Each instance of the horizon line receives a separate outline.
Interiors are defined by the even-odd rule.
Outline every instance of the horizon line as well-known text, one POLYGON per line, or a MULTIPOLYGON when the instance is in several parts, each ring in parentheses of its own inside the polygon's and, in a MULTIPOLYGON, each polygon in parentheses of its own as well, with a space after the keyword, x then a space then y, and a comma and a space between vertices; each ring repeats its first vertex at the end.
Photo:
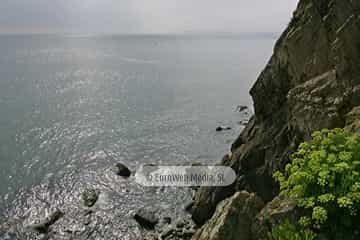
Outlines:
POLYGON ((146 32, 124 33, 115 33, 117 32, 112 33, 108 32, 104 33, 86 33, 62 32, 56 33, 58 32, 0 32, 0 36, 62 36, 67 37, 65 36, 74 37, 94 37, 99 36, 97 37, 108 36, 215 36, 224 37, 229 36, 229 37, 233 36, 256 37, 260 36, 265 37, 275 37, 279 36, 282 32, 269 32, 265 31, 249 32, 228 32, 206 31, 189 31, 185 32, 173 32, 163 33, 159 32, 159 33, 146 32))

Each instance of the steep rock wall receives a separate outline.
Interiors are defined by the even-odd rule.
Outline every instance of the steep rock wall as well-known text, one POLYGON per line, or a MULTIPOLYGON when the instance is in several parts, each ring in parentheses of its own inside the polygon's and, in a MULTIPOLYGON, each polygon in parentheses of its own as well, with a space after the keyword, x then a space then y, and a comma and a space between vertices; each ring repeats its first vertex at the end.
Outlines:
POLYGON ((309 139, 312 132, 324 128, 346 127, 353 131, 358 131, 359 124, 360 86, 360 0, 300 0, 297 8, 289 25, 276 44, 273 55, 250 92, 254 101, 255 113, 246 128, 232 146, 231 153, 224 157, 222 164, 232 167, 237 172, 237 181, 231 186, 224 188, 202 188, 197 192, 193 213, 193 219, 199 224, 206 222, 213 214, 218 203, 238 191, 244 190, 257 193, 263 200, 267 202, 273 199, 278 193, 278 188, 272 178, 273 172, 283 168, 290 160, 291 155, 302 141, 309 139))

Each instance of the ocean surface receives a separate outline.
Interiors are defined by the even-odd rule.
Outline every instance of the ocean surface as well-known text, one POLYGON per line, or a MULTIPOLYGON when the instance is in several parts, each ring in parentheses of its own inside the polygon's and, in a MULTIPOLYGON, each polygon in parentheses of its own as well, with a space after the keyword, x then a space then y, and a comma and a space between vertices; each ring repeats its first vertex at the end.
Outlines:
POLYGON ((37 235, 27 232, 26 226, 56 207, 65 212, 66 216, 59 225, 77 228, 57 230, 89 237, 83 239, 135 239, 141 236, 141 231, 131 216, 142 206, 151 206, 161 209, 164 214, 175 216, 183 214, 184 203, 192 198, 188 189, 176 188, 147 188, 137 185, 133 179, 123 179, 114 174, 111 167, 117 162, 122 162, 134 171, 144 164, 181 165, 197 162, 210 165, 219 162, 243 127, 238 122, 247 118, 246 114, 235 111, 237 105, 252 105, 249 90, 271 55, 275 37, 263 36, 164 36, 152 35, 118 36, 2 35, 0 40, 0 223, 7 227, 0 228, 0 239, 37 239, 37 235), (81 206, 81 192, 88 187, 99 189, 101 193, 97 206, 95 231, 90 232, 76 222, 77 209, 81 206), (232 130, 218 133, 214 130, 220 125, 231 126, 232 130))

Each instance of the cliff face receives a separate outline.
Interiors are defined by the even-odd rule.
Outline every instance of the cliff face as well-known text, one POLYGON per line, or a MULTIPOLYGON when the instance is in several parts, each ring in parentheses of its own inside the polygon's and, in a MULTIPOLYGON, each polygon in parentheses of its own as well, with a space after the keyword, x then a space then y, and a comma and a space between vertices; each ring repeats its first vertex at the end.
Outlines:
POLYGON ((313 131, 325 128, 345 127, 353 131, 358 131, 360 115, 360 0, 300 0, 297 8, 289 25, 276 44, 273 55, 250 92, 254 102, 255 114, 246 128, 232 146, 230 154, 225 156, 222 163, 232 167, 236 172, 238 176, 236 183, 226 188, 202 188, 198 191, 193 211, 193 219, 199 224, 205 223, 213 214, 218 203, 222 200, 233 195, 237 191, 244 190, 255 192, 266 202, 271 201, 278 192, 278 188, 272 178, 273 172, 283 168, 290 161, 290 157, 300 143, 308 139, 313 131))

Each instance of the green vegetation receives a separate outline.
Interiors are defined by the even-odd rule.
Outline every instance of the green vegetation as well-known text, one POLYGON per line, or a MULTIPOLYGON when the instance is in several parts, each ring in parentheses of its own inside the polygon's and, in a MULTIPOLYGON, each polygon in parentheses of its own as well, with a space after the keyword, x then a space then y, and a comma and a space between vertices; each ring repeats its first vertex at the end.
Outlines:
MULTIPOLYGON (((296 200, 299 207, 304 208, 304 215, 299 220, 300 225, 304 228, 309 228, 324 233, 337 239, 351 239, 358 226, 360 206, 360 139, 356 136, 349 133, 341 129, 336 129, 332 130, 323 130, 312 135, 312 140, 299 146, 298 151, 294 154, 292 163, 286 166, 285 173, 277 172, 273 176, 280 184, 281 194, 296 200)), ((279 240, 284 238, 274 238, 279 240)))
POLYGON ((300 229, 288 221, 286 221, 286 222, 272 229, 272 230, 268 235, 268 239, 271 240, 315 240, 317 237, 315 233, 308 229, 300 229))

